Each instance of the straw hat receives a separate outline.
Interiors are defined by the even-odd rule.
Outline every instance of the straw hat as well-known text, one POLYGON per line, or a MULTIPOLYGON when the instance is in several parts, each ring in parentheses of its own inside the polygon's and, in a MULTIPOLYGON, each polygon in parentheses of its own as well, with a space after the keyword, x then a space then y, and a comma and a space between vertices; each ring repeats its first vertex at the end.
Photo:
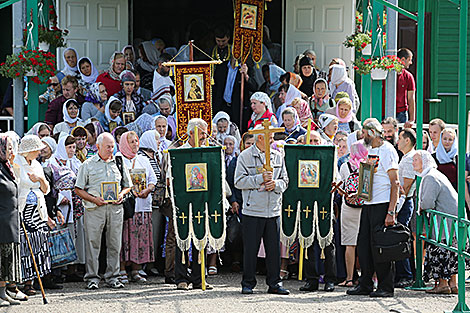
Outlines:
POLYGON ((26 153, 35 151, 39 151, 46 147, 45 146, 45 145, 38 136, 34 135, 25 135, 21 140, 19 147, 18 153, 26 153))

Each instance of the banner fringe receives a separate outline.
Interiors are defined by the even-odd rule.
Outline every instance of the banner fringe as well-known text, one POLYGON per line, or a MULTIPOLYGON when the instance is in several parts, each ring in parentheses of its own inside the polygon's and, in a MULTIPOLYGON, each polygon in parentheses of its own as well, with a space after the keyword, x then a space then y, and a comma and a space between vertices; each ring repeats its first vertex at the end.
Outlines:
MULTIPOLYGON (((302 231, 299 231, 299 238, 301 238, 304 242, 304 248, 306 249, 309 247, 314 243, 315 239, 315 232, 316 230, 315 215, 312 222, 312 232, 309 237, 305 237, 302 235, 302 231)), ((317 201, 315 201, 313 205, 313 211, 315 211, 316 213, 316 209, 318 205, 317 201)), ((299 220, 299 226, 300 224, 300 218, 299 220)))
POLYGON ((281 243, 288 248, 294 243, 297 238, 298 232, 298 226, 300 223, 300 208, 301 204, 300 199, 297 204, 296 217, 296 219, 294 225, 294 229, 291 235, 289 236, 285 235, 285 234, 282 227, 283 223, 283 215, 281 211, 281 233, 280 235, 281 243))

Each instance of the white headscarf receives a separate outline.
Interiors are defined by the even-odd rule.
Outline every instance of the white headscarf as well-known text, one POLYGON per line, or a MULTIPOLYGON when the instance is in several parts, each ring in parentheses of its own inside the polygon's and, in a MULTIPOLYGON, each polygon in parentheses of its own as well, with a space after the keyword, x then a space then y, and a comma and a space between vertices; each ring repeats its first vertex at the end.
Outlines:
POLYGON ((75 48, 69 47, 63 51, 63 57, 64 67, 61 72, 66 76, 68 75, 75 76, 79 73, 78 66, 78 61, 79 57, 78 53, 75 48), (65 53, 70 50, 72 50, 75 52, 77 60, 77 63, 75 67, 70 67, 67 62, 65 57, 65 53))
MULTIPOLYGON (((458 152, 458 142, 457 137, 455 132, 453 132, 454 136, 454 140, 450 150, 451 151, 447 152, 443 145, 442 141, 442 137, 444 132, 443 130, 440 135, 440 140, 436 149, 436 157, 440 164, 444 164, 449 163, 453 161, 458 152)), ((432 142, 430 142, 430 145, 432 145, 432 142)))
POLYGON ((219 142, 223 144, 224 139, 228 136, 230 135, 230 117, 227 113, 223 111, 219 111, 214 117, 212 121, 216 128, 217 126, 217 122, 221 120, 222 119, 226 119, 228 122, 228 126, 225 132, 223 133, 221 133, 217 131, 216 138, 219 142))
POLYGON ((422 172, 420 173, 415 171, 415 174, 420 177, 425 177, 431 170, 432 168, 437 169, 437 165, 434 159, 431 154, 427 151, 421 150, 417 150, 415 155, 419 155, 422 159, 422 172))
POLYGON ((78 70, 81 76, 81 80, 87 83, 95 83, 97 78, 99 75, 99 73, 97 69, 94 65, 90 58, 86 57, 82 57, 77 61, 78 70), (82 73, 79 66, 81 60, 87 60, 89 64, 90 62, 91 68, 91 72, 90 76, 87 76, 82 73))
POLYGON ((164 101, 168 102, 170 104, 170 108, 171 108, 170 114, 173 114, 175 109, 174 105, 174 101, 171 95, 166 93, 162 95, 157 99, 158 106, 160 111, 160 104, 164 101))
POLYGON ((49 136, 41 138, 41 141, 49 146, 53 154, 55 153, 57 148, 57 144, 55 140, 51 137, 49 136))
POLYGON ((117 118, 112 119, 109 110, 110 112, 110 105, 113 101, 117 101, 121 103, 121 101, 117 98, 113 96, 111 96, 108 100, 105 107, 105 115, 108 120, 109 121, 113 121, 119 124, 121 121, 121 120, 120 116, 115 117, 117 118))
POLYGON ((325 113, 321 115, 320 114, 319 120, 318 118, 320 128, 323 130, 333 121, 338 119, 339 118, 331 114, 325 113))
POLYGON ((331 73, 330 89, 330 94, 333 95, 337 85, 343 82, 348 79, 346 68, 342 65, 335 64, 331 66, 330 65, 331 73))
POLYGON ((18 150, 21 137, 15 132, 13 131, 8 131, 4 133, 12 139, 13 147, 13 154, 16 156, 18 154, 18 150))
POLYGON ((69 136, 64 136, 59 139, 56 150, 54 154, 54 158, 55 157, 59 160, 67 160, 67 164, 71 158, 68 157, 67 152, 65 146, 65 142, 68 137, 69 136))
POLYGON ((68 99, 63 105, 63 113, 64 121, 70 124, 72 124, 78 121, 79 118, 78 117, 79 114, 77 114, 77 117, 73 118, 70 117, 67 110, 67 105, 70 103, 74 103, 77 107, 77 108, 79 107, 78 102, 74 99, 68 99))
POLYGON ((250 98, 250 100, 256 100, 264 103, 267 110, 271 112, 272 113, 274 113, 273 110, 271 101, 269 97, 266 93, 258 91, 259 92, 255 92, 250 98))
POLYGON ((43 125, 47 126, 47 127, 51 132, 50 126, 43 122, 39 122, 35 124, 34 124, 32 128, 25 134, 28 135, 37 135, 38 137, 40 129, 43 125))
POLYGON ((138 59, 137 62, 145 71, 149 72, 153 72, 158 64, 158 60, 160 56, 160 52, 156 48, 154 44, 153 45, 151 41, 146 41, 141 43, 142 49, 143 49, 148 60, 148 62, 146 62, 141 58, 138 59))
POLYGON ((237 138, 231 135, 229 135, 224 138, 224 142, 222 143, 224 143, 226 139, 232 140, 234 142, 234 146, 233 153, 230 155, 235 156, 237 153, 238 155, 239 149, 239 143, 237 139, 235 139, 237 138))
POLYGON ((155 153, 159 151, 159 146, 157 142, 156 136, 157 131, 155 130, 149 130, 145 132, 144 132, 140 138, 140 148, 152 149, 155 153))

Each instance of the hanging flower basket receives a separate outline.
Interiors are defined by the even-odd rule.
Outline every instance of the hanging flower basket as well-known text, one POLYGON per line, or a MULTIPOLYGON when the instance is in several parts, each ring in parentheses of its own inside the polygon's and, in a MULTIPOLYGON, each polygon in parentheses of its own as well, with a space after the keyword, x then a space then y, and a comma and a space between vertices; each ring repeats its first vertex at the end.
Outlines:
POLYGON ((50 45, 49 43, 45 42, 39 42, 39 50, 46 51, 46 52, 49 51, 50 45))
POLYGON ((362 50, 362 54, 365 55, 370 56, 372 53, 372 46, 371 44, 367 44, 362 50))
POLYGON ((387 78, 388 72, 389 71, 377 68, 373 68, 370 73, 371 75, 372 80, 384 80, 387 78))
POLYGON ((371 32, 364 33, 358 32, 355 33, 347 37, 343 44, 345 47, 352 48, 354 47, 357 51, 362 51, 369 43, 370 45, 372 40, 371 36, 371 32))
MULTIPOLYGON (((56 25, 50 27, 52 28, 47 28, 42 25, 38 25, 38 38, 39 44, 44 43, 58 48, 66 46, 65 42, 65 38, 68 34, 68 30, 61 30, 56 25)), ((23 39, 25 46, 27 39, 28 33, 28 29, 23 29, 23 39)), ((41 46, 39 48, 44 51, 48 51, 46 49, 42 49, 41 46)))
POLYGON ((56 70, 55 59, 55 55, 49 52, 37 50, 28 50, 24 49, 17 54, 12 54, 7 56, 5 61, 0 64, 0 75, 4 77, 13 79, 31 75, 33 82, 40 84, 44 84, 48 82, 49 78, 53 76, 56 70))

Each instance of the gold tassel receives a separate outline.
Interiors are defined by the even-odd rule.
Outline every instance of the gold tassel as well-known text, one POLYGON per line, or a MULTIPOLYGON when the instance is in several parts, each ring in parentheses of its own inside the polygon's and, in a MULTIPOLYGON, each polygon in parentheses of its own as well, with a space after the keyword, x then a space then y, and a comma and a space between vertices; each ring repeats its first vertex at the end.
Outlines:
POLYGON ((236 59, 235 68, 237 68, 239 64, 238 63, 238 59, 236 59))
POLYGON ((269 10, 268 9, 266 1, 265 4, 265 11, 269 10))
POLYGON ((256 68, 259 69, 260 67, 258 62, 256 62, 256 68))
POLYGON ((215 83, 214 79, 215 78, 211 77, 211 85, 214 85, 215 83))
POLYGON ((320 259, 324 260, 325 258, 324 249, 322 249, 320 259))
POLYGON ((183 250, 182 255, 182 264, 185 264, 185 253, 183 250))
POLYGON ((169 76, 173 76, 173 67, 170 67, 170 69, 169 76))

